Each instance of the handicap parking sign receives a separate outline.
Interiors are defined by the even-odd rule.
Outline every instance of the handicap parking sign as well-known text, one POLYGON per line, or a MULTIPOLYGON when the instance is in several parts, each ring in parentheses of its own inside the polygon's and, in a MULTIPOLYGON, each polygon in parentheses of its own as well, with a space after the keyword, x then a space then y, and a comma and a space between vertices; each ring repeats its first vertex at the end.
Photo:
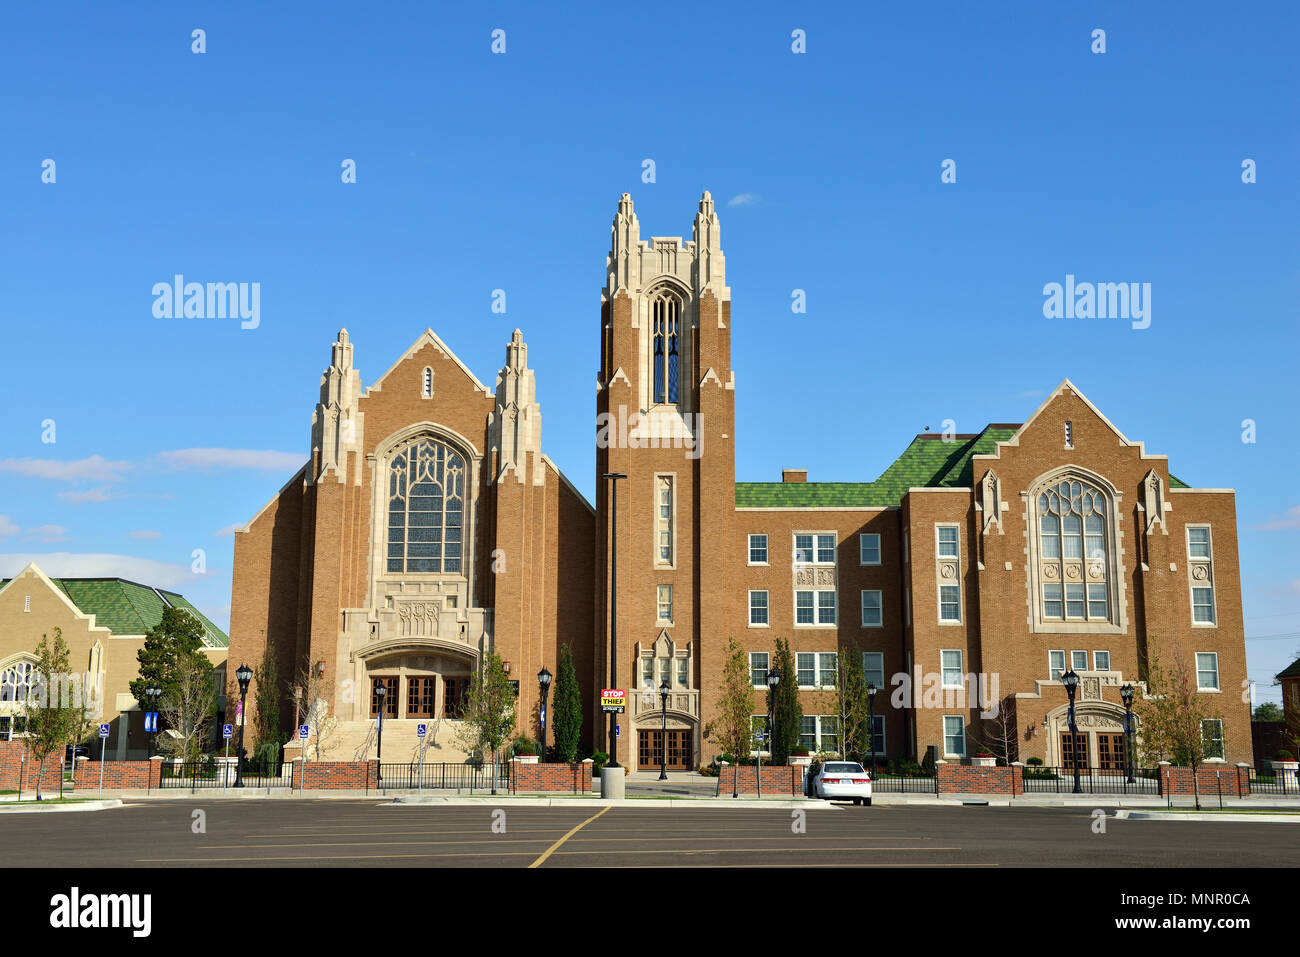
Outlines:
POLYGON ((102 738, 107 738, 109 735, 109 731, 110 727, 109 724, 99 724, 99 736, 102 738))
POLYGON ((224 724, 223 727, 222 734, 223 738, 228 739, 233 738, 233 724, 224 724))
POLYGON ((309 737, 309 725, 304 724, 299 727, 298 732, 300 739, 305 739, 309 737))
POLYGON ((618 724, 616 724, 615 727, 616 738, 621 736, 621 726, 618 724))
POLYGON ((418 723, 416 729, 417 737, 422 738, 426 735, 427 729, 427 724, 423 723, 418 723))

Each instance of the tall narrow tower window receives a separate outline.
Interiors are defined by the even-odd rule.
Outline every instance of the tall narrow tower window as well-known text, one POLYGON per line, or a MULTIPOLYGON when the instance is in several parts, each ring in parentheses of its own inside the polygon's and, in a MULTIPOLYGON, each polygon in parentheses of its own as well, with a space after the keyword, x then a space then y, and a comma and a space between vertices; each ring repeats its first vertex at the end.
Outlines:
POLYGON ((425 367, 422 377, 422 398, 431 398, 433 393, 433 373, 431 367, 425 367))
POLYGON ((669 476, 657 476, 656 481, 656 565, 672 567, 673 563, 673 535, 674 525, 673 478, 669 476))
POLYGON ((679 400, 679 376, 681 317, 681 304, 674 296, 663 294, 653 301, 653 364, 654 402, 677 404, 679 400))

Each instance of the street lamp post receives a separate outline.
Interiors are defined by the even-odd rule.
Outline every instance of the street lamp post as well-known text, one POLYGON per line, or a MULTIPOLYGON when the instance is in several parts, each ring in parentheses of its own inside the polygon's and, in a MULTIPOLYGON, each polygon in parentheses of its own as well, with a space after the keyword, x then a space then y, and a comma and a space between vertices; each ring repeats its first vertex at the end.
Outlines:
POLYGON ((661 700, 661 772, 658 780, 664 781, 668 780, 666 772, 666 706, 670 690, 668 681, 665 677, 659 689, 661 700))
POLYGON ((1133 717, 1131 708, 1134 697, 1134 686, 1130 683, 1126 683, 1120 690, 1121 697, 1125 708, 1125 740, 1127 783, 1135 783, 1134 770, 1133 739, 1133 717))
POLYGON ((780 680, 780 673, 774 669, 769 669, 766 675, 766 683, 769 690, 768 735, 773 764, 775 763, 775 745, 776 741, 775 724, 775 697, 780 680))
MULTIPOLYGON (((603 477, 612 481, 611 536, 611 572, 610 585, 611 606, 610 629, 610 689, 617 688, 617 499, 617 481, 627 479, 626 473, 605 473, 603 477)), ((605 767, 620 768, 617 759, 617 715, 611 712, 609 719, 609 760, 605 767)))
POLYGON ((543 667, 537 675, 540 687, 541 701, 540 712, 541 734, 540 750, 541 754, 539 759, 541 763, 545 763, 546 757, 546 712, 548 693, 553 677, 547 668, 543 667))
POLYGON ((379 765, 377 771, 377 781, 382 779, 382 729, 387 691, 386 682, 381 678, 375 686, 375 691, 378 701, 377 728, 377 758, 379 765))
POLYGON ((869 707, 869 723, 868 732, 870 740, 871 766, 871 774, 873 781, 876 775, 876 753, 874 745, 874 698, 878 690, 874 683, 868 682, 866 690, 867 691, 869 707))
MULTIPOLYGON (((151 682, 146 688, 146 692, 149 702, 149 711, 154 714, 155 730, 156 728, 158 703, 163 689, 155 682, 151 682)), ((151 732, 147 732, 147 756, 152 759, 154 745, 156 737, 156 730, 151 732)))
POLYGON ((1061 675, 1060 680, 1065 687, 1067 692, 1069 705, 1068 714, 1068 724, 1071 737, 1071 747, 1073 770, 1073 793, 1081 793, 1079 763, 1079 745, 1075 712, 1075 697, 1080 678, 1072 669, 1061 675))
POLYGON ((236 777, 233 787, 241 789, 244 785, 242 779, 242 768, 244 757, 244 728, 246 720, 246 699, 253 672, 246 664, 242 664, 236 672, 237 679, 241 697, 239 743, 237 749, 237 770, 236 777))

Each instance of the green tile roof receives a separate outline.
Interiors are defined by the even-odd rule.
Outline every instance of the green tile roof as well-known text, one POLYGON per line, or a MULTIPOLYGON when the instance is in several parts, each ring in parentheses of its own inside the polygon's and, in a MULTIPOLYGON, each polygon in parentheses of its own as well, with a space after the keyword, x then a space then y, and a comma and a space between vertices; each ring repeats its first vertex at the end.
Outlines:
MULTIPOLYGON (((82 613, 95 616, 96 625, 108 628, 114 635, 144 635, 157 625, 165 608, 169 605, 185 609, 195 615, 204 626, 206 645, 213 648, 228 648, 228 636, 181 595, 122 579, 74 579, 51 579, 82 613)), ((0 589, 7 585, 9 580, 0 580, 0 589)))
MULTIPOLYGON (((804 507, 857 508, 898 506, 909 488, 972 488, 974 480, 972 456, 996 453, 996 443, 1009 440, 1021 427, 1017 424, 990 424, 979 433, 954 436, 956 441, 944 442, 940 434, 930 433, 916 436, 900 456, 873 482, 823 482, 801 483, 767 482, 736 482, 735 503, 738 508, 800 508, 804 507)), ((1170 474, 1170 487, 1187 488, 1187 484, 1170 474)))

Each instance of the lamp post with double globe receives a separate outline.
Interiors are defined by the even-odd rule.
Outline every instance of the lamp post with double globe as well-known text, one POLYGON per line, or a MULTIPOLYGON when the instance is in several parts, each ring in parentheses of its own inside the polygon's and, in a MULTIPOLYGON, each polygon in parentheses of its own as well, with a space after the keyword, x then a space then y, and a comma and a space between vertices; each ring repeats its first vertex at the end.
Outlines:
POLYGON ((1133 716, 1131 708, 1134 699, 1135 689, 1131 683, 1127 683, 1119 690, 1125 709, 1125 719, 1124 724, 1127 783, 1131 784, 1135 783, 1134 770, 1133 739, 1133 716))
POLYGON ((874 732, 874 698, 878 690, 874 683, 868 682, 866 689, 868 697, 869 709, 869 722, 868 731, 870 742, 871 766, 871 776, 873 781, 876 775, 876 756, 874 732))
POLYGON ((665 677, 659 689, 661 700, 661 772, 658 780, 665 781, 669 779, 666 773, 666 750, 667 746, 666 727, 666 706, 670 690, 668 681, 665 677))
POLYGON ((539 761, 545 764, 546 756, 546 712, 548 693, 553 677, 550 671, 543 666, 537 676, 539 682, 541 701, 539 714, 541 730, 540 754, 539 761))
POLYGON ((240 715, 239 743, 237 749, 237 770, 236 777, 233 787, 241 789, 244 785, 242 779, 242 767, 244 759, 244 728, 246 721, 246 700, 249 686, 253 676, 253 672, 246 664, 242 664, 236 673, 241 698, 240 715))
POLYGON ((1079 763, 1079 744, 1075 712, 1075 698, 1080 678, 1072 669, 1061 675, 1060 680, 1065 687, 1068 697, 1068 723, 1070 735, 1073 770, 1073 793, 1081 793, 1079 763))

